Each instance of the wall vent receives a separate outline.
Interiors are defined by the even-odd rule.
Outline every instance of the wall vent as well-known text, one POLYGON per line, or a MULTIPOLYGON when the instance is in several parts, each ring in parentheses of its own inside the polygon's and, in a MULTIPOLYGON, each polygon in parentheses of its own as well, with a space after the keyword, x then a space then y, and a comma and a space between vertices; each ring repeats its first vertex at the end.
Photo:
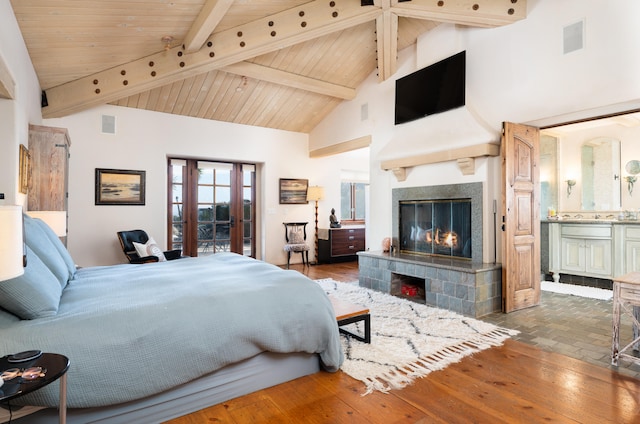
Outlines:
POLYGON ((115 116, 107 115, 102 115, 102 133, 109 134, 115 134, 116 132, 116 120, 115 116))
POLYGON ((585 24, 584 20, 582 20, 569 25, 568 25, 563 28, 563 53, 567 54, 584 48, 584 40, 585 24))

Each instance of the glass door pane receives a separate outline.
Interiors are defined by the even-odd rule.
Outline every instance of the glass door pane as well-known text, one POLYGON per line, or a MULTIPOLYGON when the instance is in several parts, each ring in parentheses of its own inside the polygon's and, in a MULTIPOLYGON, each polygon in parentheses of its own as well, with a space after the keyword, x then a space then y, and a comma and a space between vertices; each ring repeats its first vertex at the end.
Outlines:
POLYGON ((183 234, 185 217, 184 212, 183 190, 184 186, 184 170, 187 164, 185 160, 171 159, 170 164, 171 191, 170 195, 171 215, 171 226, 170 249, 183 249, 183 234))
POLYGON ((231 251, 230 244, 230 230, 231 216, 230 212, 231 202, 231 173, 233 168, 232 164, 200 161, 197 166, 198 171, 197 198, 198 256, 213 254, 219 252, 231 251))

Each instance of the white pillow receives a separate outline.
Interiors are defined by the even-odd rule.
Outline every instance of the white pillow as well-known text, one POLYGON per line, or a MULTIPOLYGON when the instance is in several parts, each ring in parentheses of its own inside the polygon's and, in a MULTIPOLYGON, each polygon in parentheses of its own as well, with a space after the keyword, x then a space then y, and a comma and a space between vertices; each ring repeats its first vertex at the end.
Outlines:
POLYGON ((301 228, 294 228, 296 229, 292 229, 289 233, 289 243, 292 244, 304 244, 305 242, 303 233, 301 228))
POLYGON ((150 237, 145 245, 137 242, 133 242, 134 248, 135 246, 136 251, 140 257, 155 256, 159 257, 159 261, 166 261, 166 258, 161 248, 157 244, 154 239, 150 237))

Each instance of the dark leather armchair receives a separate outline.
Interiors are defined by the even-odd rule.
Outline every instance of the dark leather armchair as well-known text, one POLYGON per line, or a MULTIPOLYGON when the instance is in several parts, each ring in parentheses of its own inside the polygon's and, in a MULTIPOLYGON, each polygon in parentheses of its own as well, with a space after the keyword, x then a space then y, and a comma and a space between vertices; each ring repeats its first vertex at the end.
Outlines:
MULTIPOLYGON (((116 232, 123 251, 130 263, 134 264, 138 264, 154 262, 159 262, 159 256, 150 256, 140 257, 137 252, 133 244, 133 242, 144 244, 148 243, 149 237, 145 231, 137 229, 138 230, 122 231, 116 232)), ((181 249, 176 249, 163 252, 167 260, 172 260, 182 258, 181 249)))

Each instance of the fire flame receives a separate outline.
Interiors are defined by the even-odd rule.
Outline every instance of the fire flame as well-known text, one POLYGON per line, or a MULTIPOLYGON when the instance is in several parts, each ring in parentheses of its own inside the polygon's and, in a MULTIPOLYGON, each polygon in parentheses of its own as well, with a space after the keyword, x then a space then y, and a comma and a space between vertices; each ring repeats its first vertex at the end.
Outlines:
POLYGON ((429 244, 433 242, 437 245, 442 246, 446 246, 452 248, 457 246, 457 234, 454 232, 445 232, 441 233, 439 228, 435 230, 435 236, 432 237, 432 232, 428 231, 426 234, 426 240, 429 244))

